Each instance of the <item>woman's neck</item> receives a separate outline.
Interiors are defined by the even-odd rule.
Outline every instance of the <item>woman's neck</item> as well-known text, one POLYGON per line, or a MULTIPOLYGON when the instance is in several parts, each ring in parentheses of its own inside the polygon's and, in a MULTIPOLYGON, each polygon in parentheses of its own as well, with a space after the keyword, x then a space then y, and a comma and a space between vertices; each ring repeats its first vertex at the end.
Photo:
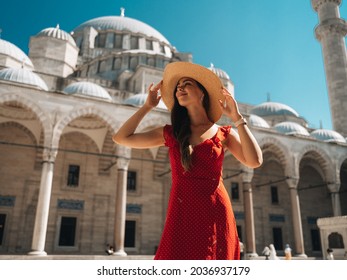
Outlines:
POLYGON ((189 115, 191 127, 197 127, 211 125, 213 124, 209 119, 205 110, 203 107, 197 107, 193 108, 187 108, 188 112, 188 117, 189 115))

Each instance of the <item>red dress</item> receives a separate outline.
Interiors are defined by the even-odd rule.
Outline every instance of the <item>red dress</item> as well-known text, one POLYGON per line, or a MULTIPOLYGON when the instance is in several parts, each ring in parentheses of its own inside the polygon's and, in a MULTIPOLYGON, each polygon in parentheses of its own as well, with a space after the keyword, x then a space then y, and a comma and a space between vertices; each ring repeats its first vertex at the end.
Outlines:
POLYGON ((190 171, 185 172, 181 164, 179 146, 173 135, 172 125, 165 125, 164 130, 165 145, 168 146, 172 172, 172 186, 169 200, 166 220, 160 243, 154 259, 171 260, 206 260, 210 259, 231 260, 240 258, 240 250, 234 215, 229 197, 222 180, 222 168, 224 153, 222 142, 230 132, 230 126, 220 127, 215 135, 194 147, 192 155, 192 167, 190 171))

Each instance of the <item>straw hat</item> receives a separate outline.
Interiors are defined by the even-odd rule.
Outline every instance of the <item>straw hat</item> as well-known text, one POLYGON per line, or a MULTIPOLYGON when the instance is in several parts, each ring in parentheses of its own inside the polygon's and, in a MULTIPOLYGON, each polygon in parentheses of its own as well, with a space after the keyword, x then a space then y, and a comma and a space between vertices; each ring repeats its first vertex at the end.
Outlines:
POLYGON ((222 114, 222 111, 220 107, 219 100, 224 100, 225 98, 221 92, 223 86, 218 76, 206 67, 196 64, 188 62, 174 62, 170 63, 165 67, 163 77, 163 83, 161 87, 161 93, 162 99, 169 111, 171 111, 173 107, 174 103, 174 95, 177 84, 180 79, 185 77, 194 79, 205 87, 209 95, 210 105, 209 111, 207 113, 211 121, 215 122, 219 120, 222 114))

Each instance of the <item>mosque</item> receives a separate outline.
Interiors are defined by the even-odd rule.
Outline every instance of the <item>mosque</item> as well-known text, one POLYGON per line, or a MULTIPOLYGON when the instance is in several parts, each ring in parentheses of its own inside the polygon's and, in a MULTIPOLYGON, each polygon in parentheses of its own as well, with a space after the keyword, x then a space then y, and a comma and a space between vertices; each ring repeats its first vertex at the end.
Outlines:
MULTIPOLYGON (((61 254, 88 255, 104 255, 107 244, 113 244, 117 256, 154 254, 161 236, 171 184, 171 176, 167 147, 143 150, 131 149, 112 143, 112 134, 145 102, 147 85, 161 81, 164 67, 172 61, 194 61, 192 54, 179 52, 160 32, 143 22, 129 17, 121 10, 120 16, 106 16, 92 19, 82 23, 71 32, 63 31, 59 26, 46 28, 31 37, 28 55, 11 42, 0 40, 0 254, 26 254, 40 256, 61 254)), ((230 153, 226 154, 223 167, 224 182, 230 195, 236 219, 238 232, 248 257, 261 255, 265 245, 274 244, 278 255, 282 255, 286 244, 290 244, 294 256, 322 258, 328 246, 346 252, 347 235, 333 228, 324 239, 316 220, 331 217, 345 217, 347 213, 347 64, 345 40, 347 24, 339 15, 340 0, 311 0, 312 7, 318 14, 319 22, 315 29, 316 38, 321 44, 327 80, 334 130, 312 129, 296 110, 282 103, 266 102, 256 105, 238 104, 263 152, 264 164, 255 170, 240 165, 230 153)), ((162 102, 140 124, 139 131, 170 123, 170 114, 162 102)), ((217 74, 225 86, 233 93, 234 85, 227 72, 209 64, 209 69, 217 74)), ((221 118, 219 125, 229 125, 228 119, 221 118)))

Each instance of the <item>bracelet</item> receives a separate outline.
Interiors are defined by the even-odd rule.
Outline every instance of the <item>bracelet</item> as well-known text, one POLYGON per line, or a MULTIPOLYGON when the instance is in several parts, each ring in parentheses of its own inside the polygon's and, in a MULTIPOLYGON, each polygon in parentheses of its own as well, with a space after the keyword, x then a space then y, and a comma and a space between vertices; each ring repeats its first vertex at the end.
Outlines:
POLYGON ((234 123, 235 127, 237 128, 239 125, 244 124, 246 125, 247 124, 247 120, 243 117, 242 116, 239 120, 234 123))

